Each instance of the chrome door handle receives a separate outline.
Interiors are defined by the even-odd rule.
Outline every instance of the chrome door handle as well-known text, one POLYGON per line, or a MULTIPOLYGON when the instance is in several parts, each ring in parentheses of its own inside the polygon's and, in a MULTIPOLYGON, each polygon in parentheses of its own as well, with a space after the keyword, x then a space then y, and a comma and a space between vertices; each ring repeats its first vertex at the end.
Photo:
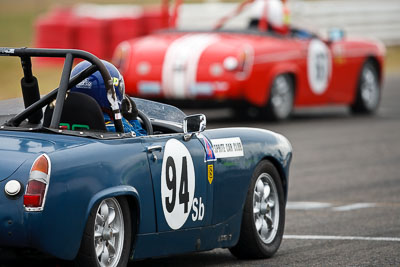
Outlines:
POLYGON ((156 146, 150 146, 146 148, 146 151, 149 153, 153 153, 155 151, 160 151, 161 153, 162 149, 162 146, 158 145, 154 145, 156 146))
POLYGON ((157 157, 155 153, 153 152, 158 151, 162 152, 160 151, 162 151, 162 146, 158 145, 154 145, 156 146, 150 146, 146 148, 147 152, 147 153, 151 153, 153 157, 153 161, 156 162, 158 158, 157 157))

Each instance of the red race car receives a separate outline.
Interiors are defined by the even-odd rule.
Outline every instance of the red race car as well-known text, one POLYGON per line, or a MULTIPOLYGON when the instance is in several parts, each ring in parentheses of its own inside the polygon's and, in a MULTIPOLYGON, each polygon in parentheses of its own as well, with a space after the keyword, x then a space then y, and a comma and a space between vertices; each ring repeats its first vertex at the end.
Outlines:
POLYGON ((290 27, 285 22, 287 11, 284 0, 248 0, 239 5, 235 11, 222 19, 212 31, 193 31, 171 30, 160 32, 121 43, 114 52, 113 60, 124 76, 128 94, 181 105, 183 107, 211 107, 228 105, 235 108, 238 114, 244 114, 244 109, 256 108, 262 116, 275 120, 284 120, 290 116, 294 107, 306 107, 336 104, 349 106, 353 113, 372 113, 377 109, 380 99, 385 49, 383 43, 367 40, 346 38, 342 30, 337 29, 329 31, 329 37, 323 38, 309 31, 290 27), (250 18, 247 28, 243 30, 224 29, 225 22, 240 13, 248 4, 262 15, 250 18), (258 4, 270 2, 275 4, 262 6, 258 4), (278 5, 278 13, 271 13, 278 5))

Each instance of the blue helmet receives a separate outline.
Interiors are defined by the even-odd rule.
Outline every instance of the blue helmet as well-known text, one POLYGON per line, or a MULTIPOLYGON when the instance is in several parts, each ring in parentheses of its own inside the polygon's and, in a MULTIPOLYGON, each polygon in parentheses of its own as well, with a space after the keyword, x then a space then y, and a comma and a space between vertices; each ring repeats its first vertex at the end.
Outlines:
MULTIPOLYGON (((100 71, 97 71, 85 79, 75 86, 71 88, 71 92, 77 92, 84 93, 91 96, 97 101, 101 108, 111 109, 111 105, 109 101, 108 101, 105 83, 101 75, 100 71)), ((118 105, 121 109, 121 103, 124 97, 125 92, 125 88, 124 81, 122 76, 116 67, 112 64, 106 61, 102 60, 103 63, 109 72, 113 81, 114 88, 116 93, 118 105)), ((71 77, 75 76, 85 69, 91 65, 91 63, 87 61, 83 61, 75 66, 71 73, 71 77)))

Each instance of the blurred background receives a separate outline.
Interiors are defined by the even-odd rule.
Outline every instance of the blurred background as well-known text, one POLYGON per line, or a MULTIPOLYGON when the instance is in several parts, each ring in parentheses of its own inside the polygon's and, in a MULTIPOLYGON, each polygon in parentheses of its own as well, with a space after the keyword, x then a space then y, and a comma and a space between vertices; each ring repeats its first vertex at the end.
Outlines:
MULTIPOLYGON (((288 123, 266 123, 262 121, 240 120, 224 117, 220 113, 204 112, 207 116, 207 127, 212 128, 245 126, 269 129, 283 134, 293 143, 294 157, 291 172, 285 231, 286 236, 277 255, 267 261, 237 262, 226 249, 140 262, 136 266, 235 266, 400 266, 400 179, 398 165, 400 158, 400 143, 398 138, 400 131, 400 90, 400 0, 288 0, 292 16, 292 24, 302 26, 324 36, 331 27, 343 28, 348 36, 361 36, 381 40, 387 48, 385 64, 385 79, 381 106, 374 116, 351 116, 346 107, 339 109, 320 108, 302 113, 298 111, 288 123), (397 240, 393 242, 367 240, 350 241, 344 237, 392 237, 397 240), (326 235, 324 240, 312 240, 316 235, 326 235), (296 240, 295 235, 303 235, 296 240)), ((118 16, 114 9, 104 5, 122 5, 123 13, 130 12, 139 16, 145 9, 149 16, 160 16, 162 0, 96 0, 92 1, 64 0, 60 1, 42 0, 0 0, 0 47, 33 47, 38 44, 38 22, 44 22, 56 11, 77 11, 83 17, 106 12, 102 17, 118 16)), ((209 28, 221 17, 229 13, 239 1, 188 1, 183 6, 177 23, 180 28, 209 28)), ((19 59, 2 57, 0 61, 0 100, 21 97, 20 80, 23 75, 19 59)), ((34 60, 34 74, 38 79, 42 95, 59 86, 62 64, 42 64, 34 60)), ((107 53, 104 42, 93 42, 89 41, 88 49, 99 49, 93 53, 107 53)), ((227 25, 233 27, 240 26, 245 13, 227 25)), ((55 31, 56 40, 67 40, 65 34, 55 31)), ((40 257, 33 266, 45 266, 40 257)), ((78 25, 82 25, 86 19, 75 19, 78 25)), ((152 30, 142 25, 141 33, 152 30)), ((20 266, 31 265, 30 261, 20 266)), ((46 266, 56 266, 51 262, 46 266)), ((43 38, 52 36, 46 33, 43 38)))
MULTIPOLYGON (((86 23, 85 18, 96 18, 101 20, 124 16, 139 17, 154 19, 146 25, 140 24, 136 27, 132 27, 129 34, 134 37, 165 27, 162 23, 162 4, 169 1, 157 0, 120 0, 116 1, 96 0, 53 1, 49 0, 0 0, 0 47, 56 47, 61 43, 65 44, 68 40, 65 27, 60 30, 49 29, 49 24, 53 23, 51 16, 65 17, 64 21, 58 23, 69 23, 68 20, 73 20, 78 27, 97 27, 93 23, 89 26, 81 26, 86 23), (75 17, 71 19, 71 12, 75 17), (52 44, 55 39, 58 43, 52 44)), ((383 41, 387 48, 386 65, 386 73, 400 73, 400 15, 400 5, 398 0, 383 0, 379 1, 365 0, 289 0, 288 4, 292 15, 292 24, 307 28, 321 35, 326 34, 329 28, 336 27, 344 29, 347 35, 369 37, 383 41)), ((233 10, 239 1, 193 0, 184 1, 177 23, 179 28, 201 28, 210 29, 219 18, 233 10)), ((19 79, 14 79, 16 72, 22 74, 19 61, 14 59, 2 58, 0 62, 0 79, 2 83, 0 94, 0 100, 21 97, 21 91, 19 85, 19 79)), ((58 64, 39 64, 40 68, 34 67, 34 74, 38 77, 42 94, 46 93, 57 87, 62 65, 58 64)), ((90 36, 85 36, 81 34, 79 38, 75 37, 74 43, 81 42, 76 48, 87 50, 102 58, 109 58, 116 44, 103 42, 90 41, 90 36)), ((228 24, 228 27, 239 27, 242 22, 246 21, 246 11, 228 24)), ((113 34, 119 34, 113 29, 113 34)), ((170 1, 170 8, 174 1, 170 1)))

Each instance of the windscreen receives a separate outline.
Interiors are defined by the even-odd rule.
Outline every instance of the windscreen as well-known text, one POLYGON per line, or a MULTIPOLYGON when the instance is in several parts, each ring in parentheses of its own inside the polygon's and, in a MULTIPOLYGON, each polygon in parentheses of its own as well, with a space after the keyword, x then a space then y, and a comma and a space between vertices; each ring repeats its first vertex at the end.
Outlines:
POLYGON ((169 121, 179 123, 181 124, 186 116, 186 114, 179 109, 173 106, 157 102, 139 98, 132 98, 135 102, 138 109, 140 110, 151 119, 155 119, 169 121))

